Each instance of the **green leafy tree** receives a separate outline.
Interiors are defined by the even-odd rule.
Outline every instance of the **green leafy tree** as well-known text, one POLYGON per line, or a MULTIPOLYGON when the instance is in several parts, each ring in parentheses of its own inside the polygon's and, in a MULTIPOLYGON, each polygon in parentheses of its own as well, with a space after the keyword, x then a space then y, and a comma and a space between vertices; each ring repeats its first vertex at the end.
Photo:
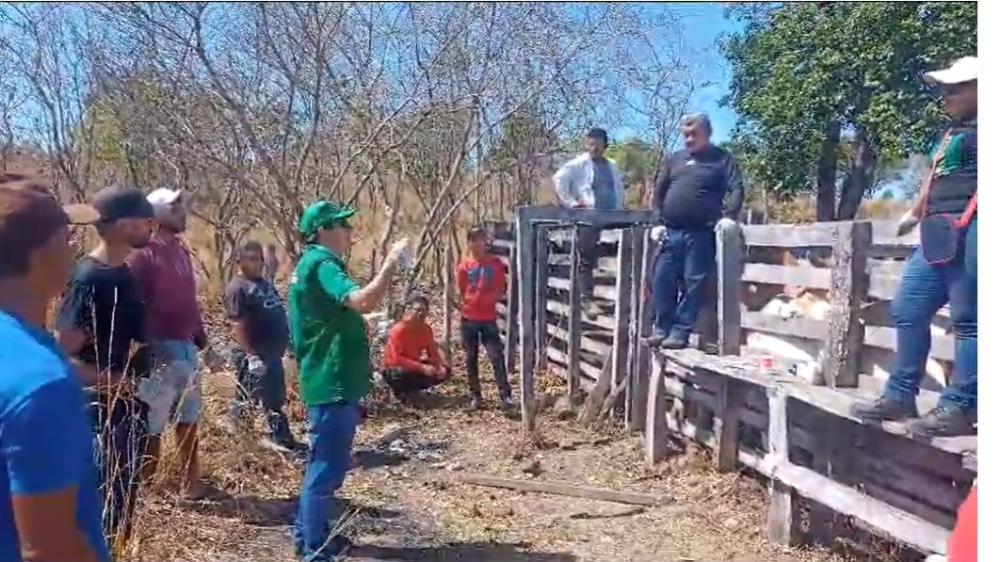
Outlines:
POLYGON ((629 194, 637 193, 631 202, 640 204, 646 200, 647 192, 655 177, 661 156, 661 152, 650 143, 634 137, 625 140, 621 143, 613 144, 607 150, 608 157, 615 161, 620 170, 629 194))
POLYGON ((728 15, 746 25, 743 30, 722 39, 722 49, 732 68, 732 80, 726 102, 739 116, 734 138, 746 157, 743 167, 776 196, 787 197, 811 188, 816 192, 817 220, 853 219, 864 196, 871 192, 884 163, 902 162, 908 155, 924 152, 945 121, 933 91, 922 83, 921 74, 959 57, 976 53, 976 3, 843 3, 821 2, 796 4, 756 4, 731 8, 728 15))

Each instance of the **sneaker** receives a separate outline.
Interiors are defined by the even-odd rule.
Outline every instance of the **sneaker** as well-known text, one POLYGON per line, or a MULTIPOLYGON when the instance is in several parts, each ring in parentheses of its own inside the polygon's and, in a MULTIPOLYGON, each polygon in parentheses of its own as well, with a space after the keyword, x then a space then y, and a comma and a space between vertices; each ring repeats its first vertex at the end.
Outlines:
POLYGON ((503 410, 512 410, 516 408, 516 404, 512 397, 503 397, 500 401, 500 408, 503 410))
POLYGON ((865 403, 853 404, 850 409, 851 414, 859 418, 863 421, 873 423, 879 423, 885 421, 895 421, 904 419, 917 417, 917 412, 914 404, 910 403, 908 404, 893 400, 883 397, 881 397, 873 403, 865 403))
POLYGON ((666 335, 658 331, 654 331, 651 335, 647 336, 644 341, 649 347, 654 348, 659 347, 667 337, 666 335))
POLYGON ((259 440, 259 444, 264 448, 281 454, 291 454, 295 451, 280 440, 270 437, 264 437, 259 440))
POLYGON ((296 554, 301 558, 301 562, 331 562, 338 559, 353 547, 353 543, 344 535, 338 534, 328 538, 328 540, 320 550, 309 554, 304 554, 300 546, 296 545, 296 554))
POLYGON ((472 412, 478 411, 484 409, 484 403, 482 398, 476 398, 472 399, 466 409, 467 411, 472 412))
POLYGON ((974 425, 974 418, 971 414, 956 407, 938 406, 926 415, 909 423, 908 428, 911 433, 918 436, 935 437, 949 437, 967 435, 975 435, 977 431, 974 425))
POLYGON ((671 335, 661 341, 660 346, 665 349, 683 349, 689 346, 688 338, 674 335, 671 335))

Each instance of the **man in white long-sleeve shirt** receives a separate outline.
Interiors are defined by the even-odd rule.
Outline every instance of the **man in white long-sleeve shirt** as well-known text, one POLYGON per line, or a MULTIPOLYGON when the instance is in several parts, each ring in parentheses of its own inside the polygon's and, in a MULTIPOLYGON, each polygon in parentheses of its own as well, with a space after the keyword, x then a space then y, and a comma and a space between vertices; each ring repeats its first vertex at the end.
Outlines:
MULTIPOLYGON (((624 208, 624 184, 620 173, 614 162, 604 156, 608 143, 607 133, 603 129, 595 128, 587 132, 586 141, 587 152, 574 158, 560 167, 553 177, 553 181, 560 204, 565 207, 574 208, 608 210, 624 208)), ((593 272, 597 259, 597 246, 600 236, 600 229, 592 227, 582 227, 580 231, 580 276, 582 288, 582 295, 587 313, 592 316, 596 315, 599 311, 593 300, 594 281, 593 272)))

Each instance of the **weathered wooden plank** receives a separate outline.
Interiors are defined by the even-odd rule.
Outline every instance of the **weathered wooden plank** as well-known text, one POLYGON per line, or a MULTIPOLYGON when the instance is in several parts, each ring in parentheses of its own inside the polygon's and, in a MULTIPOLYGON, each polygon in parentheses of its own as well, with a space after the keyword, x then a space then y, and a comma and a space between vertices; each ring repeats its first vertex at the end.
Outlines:
POLYGON ((526 492, 534 492, 576 497, 609 502, 649 506, 658 506, 670 502, 665 498, 643 494, 577 486, 566 483, 507 479, 471 474, 458 474, 453 478, 461 483, 498 488, 502 488, 526 492))
MULTIPOLYGON (((794 492, 781 479, 772 477, 769 487, 769 503, 766 527, 766 535, 770 541, 783 545, 793 544, 794 520, 794 492)), ((788 462, 789 449, 787 408, 788 400, 787 395, 773 388, 768 394, 769 411, 767 440, 768 444, 768 461, 776 466, 788 462)))
POLYGON ((618 227, 629 227, 638 224, 653 224, 656 220, 656 212, 648 210, 621 209, 611 210, 583 209, 574 209, 553 205, 524 207, 518 209, 519 213, 524 208, 524 217, 533 222, 551 222, 569 224, 585 224, 606 229, 618 227))
MULTIPOLYGON (((864 344, 870 346, 897 352, 897 344, 896 329, 891 327, 875 326, 864 326, 864 344)), ((935 335, 931 337, 931 344, 930 357, 943 361, 954 362, 955 356, 955 343, 953 334, 939 336, 935 335)))
POLYGON ((783 463, 775 467, 774 472, 776 478, 792 487, 802 496, 821 503, 842 514, 853 517, 894 540, 926 553, 945 553, 950 530, 928 522, 917 516, 908 513, 858 491, 828 479, 806 468, 793 465, 789 463, 783 463))
POLYGON ((715 455, 715 467, 722 472, 728 472, 736 469, 738 458, 738 434, 740 415, 742 408, 742 388, 741 383, 734 381, 723 381, 722 391, 717 395, 716 415, 714 421, 714 431, 717 445, 714 451, 715 455))
POLYGON ((718 353, 722 355, 738 355, 741 339, 741 311, 740 302, 742 285, 744 248, 742 230, 739 224, 728 220, 722 220, 716 228, 717 260, 717 321, 718 353))
POLYGON ((611 357, 612 367, 612 389, 628 379, 628 361, 630 306, 630 292, 632 284, 632 265, 633 255, 632 240, 633 234, 632 229, 622 229, 618 251, 619 275, 616 281, 615 290, 615 329, 613 333, 613 349, 611 357))
POLYGON ((829 295, 830 306, 829 327, 824 348, 823 373, 827 386, 857 387, 860 369, 861 350, 864 340, 864 327, 861 323, 861 308, 868 288, 867 265, 867 253, 871 244, 872 232, 871 223, 842 223, 837 225, 833 250, 834 264, 829 295))
POLYGON ((666 390, 664 384, 664 377, 659 375, 662 371, 662 366, 658 357, 653 355, 652 362, 652 373, 648 387, 644 441, 647 462, 652 465, 665 460, 668 450, 668 429, 666 424, 667 402, 666 390))
POLYGON ((631 405, 628 417, 630 430, 638 431, 644 427, 646 416, 646 408, 651 364, 648 346, 643 343, 651 330, 652 309, 647 290, 651 276, 652 262, 655 245, 650 239, 648 227, 637 228, 633 241, 634 250, 638 258, 634 260, 633 277, 633 308, 634 328, 631 343, 633 358, 631 364, 633 383, 628 390, 628 400, 631 405))
MULTIPOLYGON (((600 355, 605 355, 611 353, 613 346, 583 335, 580 336, 580 348, 587 351, 600 355)), ((566 342, 568 348, 570 340, 569 332, 561 327, 553 324, 548 324, 546 333, 555 339, 566 342)))
MULTIPOLYGON (((617 262, 615 257, 601 257, 596 260, 597 264, 594 270, 595 277, 607 276, 611 277, 617 274, 617 262)), ((568 267, 570 265, 571 257, 568 253, 557 253, 556 249, 551 249, 548 258, 548 262, 550 266, 555 266, 568 267)))
MULTIPOLYGON (((692 349, 678 350, 667 350, 657 349, 653 356, 672 372, 689 372, 691 377, 696 377, 701 372, 709 372, 716 376, 723 376, 735 379, 766 389, 778 387, 793 398, 843 418, 862 423, 851 412, 851 406, 861 400, 873 400, 879 391, 877 385, 869 388, 835 388, 809 385, 792 377, 762 375, 751 362, 743 358, 730 356, 722 357, 710 356, 692 349)), ((935 438, 928 442, 920 441, 940 450, 961 455, 976 451, 976 436, 961 437, 935 438)), ((911 439, 906 433, 887 422, 880 427, 883 432, 911 439)))
MULTIPOLYGON (((614 286, 595 284, 594 291, 594 296, 598 298, 614 302, 617 297, 616 290, 614 286)), ((571 269, 571 279, 555 277, 548 277, 548 287, 564 291, 571 291, 573 269, 571 269)), ((579 302, 578 299, 571 302, 579 302)))
MULTIPOLYGON (((581 359, 579 371, 581 375, 581 381, 588 380, 595 383, 599 377, 602 370, 601 366, 582 360, 581 359)), ((568 358, 565 353, 552 347, 547 347, 547 355, 552 362, 565 367, 568 363, 568 358)), ((564 373, 568 373, 567 369, 563 368, 564 373)))
POLYGON ((915 247, 920 243, 919 229, 914 229, 906 235, 902 236, 897 235, 898 225, 896 221, 890 220, 877 220, 870 221, 872 234, 872 244, 880 246, 915 247))
MULTIPOLYGON (((613 316, 607 315, 599 315, 595 317, 583 319, 583 324, 597 327, 606 330, 610 333, 614 330, 615 326, 613 316)), ((560 316, 568 319, 572 312, 572 308, 568 304, 549 299, 546 305, 548 311, 560 316)))
POLYGON ((518 308, 520 348, 521 403, 523 429, 528 432, 533 431, 535 422, 534 369, 534 349, 536 344, 532 327, 534 317, 534 293, 542 288, 534 286, 534 246, 533 226, 529 219, 531 207, 522 207, 517 210, 516 217, 517 267, 519 289, 518 300, 518 308))
POLYGON ((923 501, 912 497, 886 486, 866 481, 862 486, 863 492, 873 498, 884 502, 907 513, 912 514, 932 524, 947 528, 953 528, 955 521, 955 510, 942 510, 929 505, 923 501))
POLYGON ((775 285, 794 285, 818 289, 831 289, 831 270, 804 265, 789 266, 758 263, 748 263, 743 265, 742 281, 747 282, 775 285))
MULTIPOLYGON (((632 257, 630 271, 632 282, 629 288, 629 308, 627 350, 627 366, 626 373, 630 380, 625 392, 625 424, 626 430, 637 430, 641 428, 644 419, 636 415, 637 406, 643 400, 636 400, 639 382, 639 364, 641 329, 641 313, 643 270, 643 244, 648 232, 646 228, 640 226, 632 229, 631 244, 632 257)), ((643 391, 640 396, 646 397, 643 391)))
POLYGON ((748 330, 780 335, 785 335, 808 339, 823 340, 827 337, 828 326, 826 322, 805 318, 784 318, 780 316, 758 312, 744 312, 741 317, 742 327, 748 330))
POLYGON ((745 241, 748 246, 767 246, 787 248, 794 247, 822 247, 831 245, 833 238, 833 228, 837 223, 827 222, 798 225, 744 225, 743 228, 745 241))
MULTIPOLYGON (((581 300, 580 265, 581 261, 580 249, 580 228, 577 226, 572 229, 570 278, 568 282, 569 298, 568 335, 568 376, 567 393, 570 398, 574 397, 579 389, 579 364, 581 329, 581 308, 579 304, 581 300)), ((550 278, 550 282, 556 280, 550 278)))
POLYGON ((538 343, 535 348, 535 358, 536 368, 543 369, 547 358, 544 350, 547 333, 547 287, 549 276, 548 258, 549 252, 549 233, 552 227, 547 225, 540 225, 535 228, 535 259, 537 265, 535 283, 536 290, 534 294, 535 325, 534 323, 535 338, 538 343))
MULTIPOLYGON (((605 229, 601 232, 598 243, 605 246, 613 246, 617 245, 620 239, 620 230, 605 229)), ((558 244, 568 244, 571 240, 572 235, 570 229, 561 229, 553 232, 552 241, 558 244)), ((612 257, 612 262, 614 261, 612 257)))
MULTIPOLYGON (((520 317, 518 309, 519 298, 520 274, 517 265, 516 251, 510 254, 508 269, 508 282, 506 298, 506 318, 511 319, 516 319, 520 317)), ((513 374, 517 363, 517 343, 519 336, 515 322, 509 321, 506 332, 506 337, 504 343, 505 360, 508 373, 513 374)))

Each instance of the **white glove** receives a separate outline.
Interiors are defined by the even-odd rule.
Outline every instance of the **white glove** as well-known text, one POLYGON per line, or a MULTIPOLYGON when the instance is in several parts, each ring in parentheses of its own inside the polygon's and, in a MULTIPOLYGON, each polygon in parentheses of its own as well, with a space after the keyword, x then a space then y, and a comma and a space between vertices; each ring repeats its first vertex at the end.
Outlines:
POLYGON ((919 222, 919 219, 914 215, 912 211, 908 211, 901 218, 897 226, 897 236, 904 236, 912 231, 919 222))
POLYGON ((404 269, 408 269, 411 265, 411 260, 409 254, 409 242, 408 238, 404 238, 397 241, 388 252, 387 261, 397 265, 404 269))
POLYGON ((248 357, 247 362, 247 368, 249 373, 257 377, 261 377, 265 375, 266 369, 265 365, 261 358, 255 355, 253 355, 248 357))
POLYGON ((733 220, 727 217, 724 217, 717 222, 715 226, 715 231, 720 232, 727 231, 734 228, 739 228, 740 224, 733 220))
POLYGON ((659 225, 661 226, 656 226, 650 229, 649 236, 651 241, 657 242, 661 241, 666 229, 666 226, 659 225))

